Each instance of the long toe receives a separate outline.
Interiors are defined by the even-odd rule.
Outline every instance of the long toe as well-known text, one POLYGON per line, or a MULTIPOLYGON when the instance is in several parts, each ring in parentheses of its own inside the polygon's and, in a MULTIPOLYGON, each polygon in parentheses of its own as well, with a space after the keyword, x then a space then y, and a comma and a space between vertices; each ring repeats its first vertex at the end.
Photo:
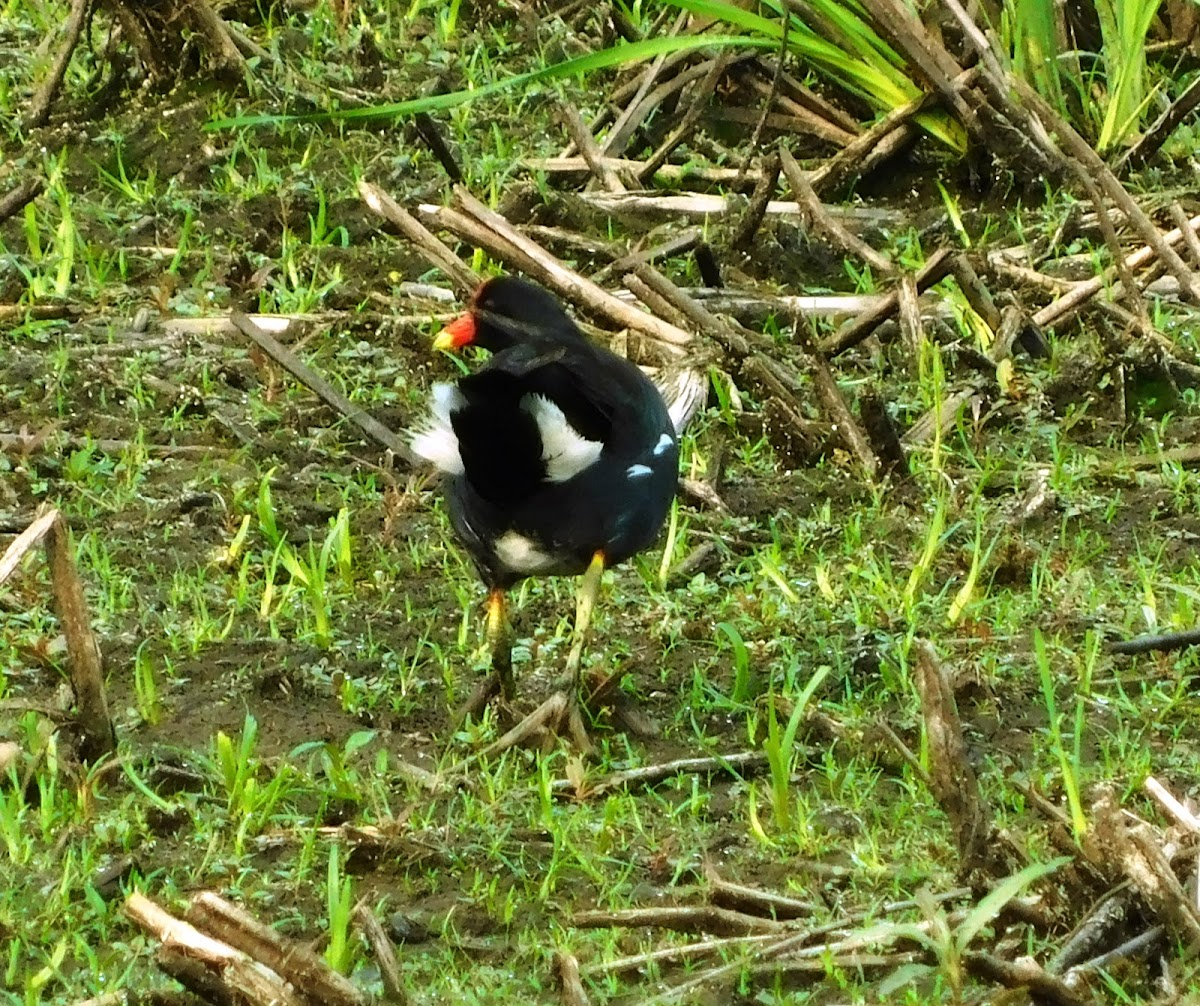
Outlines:
POLYGON ((469 718, 477 718, 492 700, 503 694, 504 688, 504 680, 502 674, 494 670, 479 680, 471 694, 455 713, 453 720, 454 729, 457 730, 463 726, 469 718))
POLYGON ((594 749, 587 731, 585 713, 578 689, 570 688, 566 694, 566 703, 558 733, 566 738, 577 754, 590 754, 594 749))

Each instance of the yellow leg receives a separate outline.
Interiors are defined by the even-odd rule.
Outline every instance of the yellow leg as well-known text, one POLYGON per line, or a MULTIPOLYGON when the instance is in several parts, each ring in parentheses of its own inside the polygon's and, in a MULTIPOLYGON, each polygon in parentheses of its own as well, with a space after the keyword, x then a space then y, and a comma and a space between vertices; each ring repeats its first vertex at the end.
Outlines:
POLYGON ((574 639, 566 664, 566 671, 571 683, 573 697, 578 695, 582 655, 590 623, 592 612, 598 597, 605 565, 605 557, 603 552, 597 551, 582 578, 577 593, 577 609, 574 630, 574 639))
POLYGON ((511 662, 511 647, 506 616, 506 597, 503 589, 495 588, 489 594, 487 603, 486 638, 493 673, 499 678, 504 698, 512 700, 515 690, 511 662))

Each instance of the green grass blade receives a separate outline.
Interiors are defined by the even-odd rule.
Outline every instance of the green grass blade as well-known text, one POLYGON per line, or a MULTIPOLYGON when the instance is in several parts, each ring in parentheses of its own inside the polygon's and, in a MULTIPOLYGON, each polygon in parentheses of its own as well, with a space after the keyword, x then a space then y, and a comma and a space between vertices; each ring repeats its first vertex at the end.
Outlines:
POLYGON ((977 904, 955 930, 954 937, 960 952, 965 952, 978 932, 996 918, 1006 905, 1023 890, 1036 880, 1053 872, 1071 861, 1070 857, 1059 857, 1047 863, 1034 863, 1019 872, 1004 879, 977 904))
POLYGON ((415 114, 449 109, 523 85, 578 75, 693 49, 735 46, 770 49, 774 44, 770 38, 747 36, 704 36, 649 39, 617 46, 493 82, 480 87, 389 104, 337 111, 299 115, 249 115, 216 120, 205 125, 208 130, 228 129, 299 122, 340 121, 399 118, 415 114))
MULTIPOLYGON (((819 9, 825 24, 821 33, 792 14, 787 39, 788 47, 803 60, 880 111, 889 112, 921 97, 922 91, 905 73, 902 59, 878 35, 869 24, 844 4, 820 0, 819 9), (833 34, 854 47, 852 52, 825 36, 833 34)), ((720 19, 745 32, 756 32, 770 38, 776 47, 783 42, 782 20, 769 18, 745 10, 726 0, 668 0, 672 5, 699 15, 720 19)), ((966 151, 966 137, 962 126, 942 110, 930 110, 915 116, 914 120, 933 137, 959 153, 966 151)), ((774 0, 765 0, 764 5, 782 15, 782 6, 774 0)))

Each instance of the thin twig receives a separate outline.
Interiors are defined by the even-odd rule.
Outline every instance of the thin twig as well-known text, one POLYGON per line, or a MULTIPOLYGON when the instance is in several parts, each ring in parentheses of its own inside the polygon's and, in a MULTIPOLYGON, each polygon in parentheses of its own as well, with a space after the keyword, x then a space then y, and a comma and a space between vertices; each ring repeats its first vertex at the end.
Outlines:
POLYGON ((633 307, 568 268, 515 228, 502 216, 484 205, 462 186, 455 186, 455 193, 464 210, 534 262, 541 271, 546 282, 574 303, 584 305, 616 322, 677 349, 692 342, 690 334, 633 307))
POLYGON ((1200 644, 1200 628, 1162 634, 1147 635, 1124 641, 1116 641, 1109 643, 1107 648, 1109 652, 1119 654, 1136 654, 1155 651, 1166 652, 1200 644))
POLYGON ((406 1006, 408 998, 403 986, 402 979, 392 942, 367 902, 363 900, 356 905, 353 914, 354 921, 370 946, 384 986, 385 1000, 398 1006, 406 1006))
POLYGON ((555 692, 541 703, 533 712, 495 741, 456 764, 447 772, 447 776, 452 779, 465 774, 468 768, 476 762, 490 758, 524 742, 548 726, 552 725, 561 719, 568 706, 568 698, 564 692, 555 692))
MULTIPOLYGON (((766 755, 758 750, 729 755, 680 759, 616 773, 585 785, 584 794, 590 798, 598 797, 617 789, 653 784, 681 774, 699 774, 724 772, 734 775, 761 768, 766 764, 766 755)), ((575 784, 568 780, 559 780, 553 785, 556 791, 575 789, 575 784)))
POLYGON ((572 103, 564 102, 560 105, 560 111, 577 148, 593 174, 606 190, 615 193, 623 193, 627 190, 610 161, 603 157, 592 133, 583 121, 578 109, 572 103))
POLYGON ((1164 145, 1178 126, 1182 124, 1200 104, 1200 78, 1196 78, 1159 118, 1152 124, 1117 163, 1115 169, 1118 174, 1123 174, 1127 169, 1133 170, 1147 163, 1164 145))
POLYGON ((709 899, 716 904, 758 914, 778 920, 796 919, 810 917, 818 910, 816 904, 789 897, 778 893, 729 881, 722 878, 710 864, 705 870, 709 899))
POLYGON ((32 98, 24 126, 27 130, 45 125, 55 95, 60 86, 73 53, 78 44, 92 0, 72 0, 71 8, 63 29, 63 40, 47 76, 32 98))
POLYGON ((868 479, 874 479, 879 471, 880 463, 863 428, 851 411, 824 356, 809 337, 807 330, 798 324, 793 331, 794 338, 804 350, 809 373, 813 381, 823 410, 827 419, 835 428, 838 437, 849 452, 855 457, 868 479))
POLYGON ((889 275, 896 271, 895 265, 886 257, 849 232, 844 226, 827 212, 812 186, 801 171, 797 162, 786 148, 780 147, 779 154, 782 170, 797 201, 803 206, 811 221, 814 228, 821 232, 844 251, 863 260, 878 273, 889 275))
POLYGON ((41 193, 44 187, 44 178, 30 178, 23 181, 6 193, 0 199, 0 224, 4 221, 21 210, 41 193))
MULTIPOLYGON (((1034 314, 1031 320, 1040 327, 1046 328, 1061 322, 1074 313, 1085 303, 1110 285, 1118 272, 1114 264, 1094 278, 1076 284, 1062 296, 1034 314)), ((1133 272, 1148 265, 1158 257, 1156 247, 1146 245, 1125 256, 1124 265, 1133 272)), ((1183 241, 1182 228, 1177 228, 1162 235, 1163 242, 1173 246, 1183 241)), ((1188 228, 1194 232, 1200 228, 1200 214, 1188 219, 1188 228)))
POLYGON ((1200 270, 1200 240, 1189 224, 1187 215, 1178 201, 1173 201, 1169 208, 1171 219, 1182 234, 1184 242, 1188 249, 1196 267, 1200 270))
POLYGON ((1194 834, 1200 834, 1200 820, 1171 793, 1159 780, 1149 775, 1143 783, 1143 789, 1148 794, 1179 824, 1194 834))
POLYGON ((784 73, 788 47, 791 18, 785 16, 782 20, 782 29, 779 53, 773 73, 769 90, 764 100, 760 116, 751 135, 746 151, 739 166, 736 182, 740 183, 748 170, 753 158, 757 153, 769 113, 776 100, 784 73))
MULTIPOLYGON (((878 163, 882 152, 900 150, 917 129, 910 121, 935 101, 933 94, 927 93, 903 106, 896 108, 854 139, 831 159, 826 160, 810 179, 817 193, 838 187, 851 173, 865 174, 871 162, 878 163)), ((972 67, 954 80, 956 88, 966 88, 974 82, 977 71, 972 67)))
POLYGON ((653 927, 688 933, 702 932, 722 936, 785 932, 796 927, 788 924, 710 905, 676 906, 625 909, 614 911, 586 911, 576 913, 571 919, 571 925, 577 928, 599 928, 621 926, 632 928, 653 927))
POLYGON ((1126 263, 1114 226, 1098 186, 1087 171, 1076 164, 1076 171, 1081 183, 1095 207, 1098 220, 1106 247, 1123 285, 1124 291, 1131 302, 1142 332, 1147 333, 1154 329, 1149 317, 1145 301, 1131 271, 1126 263))
MULTIPOLYGON (((147 457, 175 457, 200 459, 227 456, 230 452, 226 448, 204 445, 193 445, 149 444, 136 441, 105 438, 97 440, 83 436, 68 436, 60 440, 52 438, 55 443, 74 448, 92 448, 106 454, 119 454, 129 450, 144 451, 147 457)), ((36 438, 19 434, 0 433, 0 450, 22 453, 31 453, 39 449, 42 444, 34 442, 36 438)))
POLYGON ((639 181, 645 184, 652 178, 660 166, 665 163, 672 152, 690 136, 706 106, 709 97, 715 88, 718 81, 725 72, 732 58, 732 53, 726 49, 718 56, 705 76, 690 95, 690 103, 683 119, 648 159, 639 174, 639 181))
POLYGON ((9 545, 0 559, 0 584, 4 583, 15 570, 22 559, 43 540, 60 516, 59 511, 54 508, 49 508, 28 525, 9 545))
POLYGON ((460 166, 436 121, 427 113, 418 113, 413 118, 413 126, 418 135, 441 165, 453 184, 461 182, 464 176, 460 166))
POLYGON ((739 221, 736 229, 730 240, 731 246, 735 249, 746 251, 751 247, 767 213, 768 207, 776 190, 781 169, 781 160, 778 152, 772 152, 761 164, 759 174, 747 208, 739 221))
POLYGON ((387 193, 364 179, 359 179, 358 190, 360 195, 371 210, 396 225, 418 248, 426 257, 445 272, 462 294, 471 294, 478 286, 482 279, 458 259, 456 255, 411 214, 392 199, 387 193))
MULTIPOLYGON (((694 179, 730 185, 737 188, 739 169, 716 166, 685 164, 663 164, 657 170, 656 177, 674 181, 694 179)), ((530 171, 541 171, 553 174, 575 173, 586 174, 591 170, 588 160, 581 156, 561 156, 557 157, 531 157, 522 159, 520 163, 530 171)), ((598 161, 604 169, 619 172, 636 173, 642 168, 643 162, 639 160, 604 156, 598 161)))
POLYGON ((420 467, 425 463, 412 452, 407 443, 337 391, 332 385, 300 360, 297 356, 260 328, 241 312, 233 312, 230 318, 238 329, 328 405, 351 422, 370 438, 414 467, 420 467))
MULTIPOLYGON (((822 341, 819 348, 828 357, 835 356, 861 342, 897 310, 899 303, 899 292, 894 288, 872 307, 822 341)), ((943 279, 951 270, 953 251, 943 247, 931 254, 914 278, 919 293, 943 279)))

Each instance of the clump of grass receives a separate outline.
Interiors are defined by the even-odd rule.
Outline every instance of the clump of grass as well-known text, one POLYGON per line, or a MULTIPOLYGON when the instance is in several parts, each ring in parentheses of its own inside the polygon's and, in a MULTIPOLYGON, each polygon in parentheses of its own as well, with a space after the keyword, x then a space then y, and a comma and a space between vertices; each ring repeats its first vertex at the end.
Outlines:
POLYGON ((909 939, 924 947, 936 957, 937 965, 914 964, 902 966, 880 986, 880 994, 886 997, 924 977, 935 974, 944 981, 950 993, 950 1001, 956 1004, 963 1003, 967 977, 966 958, 972 944, 982 931, 996 919, 1007 904, 1036 881, 1070 862, 1067 856, 1045 863, 1035 863, 999 882, 956 925, 952 923, 944 908, 934 900, 927 889, 918 890, 916 897, 926 918, 926 926, 885 923, 863 934, 862 939, 867 943, 882 939, 889 943, 899 939, 909 939))
POLYGON ((1085 662, 1083 678, 1076 698, 1074 722, 1071 747, 1067 747, 1063 735, 1060 715, 1057 709, 1053 672, 1044 637, 1040 629, 1035 628, 1033 636, 1035 657, 1048 723, 1051 749, 1058 761, 1069 808, 1073 834, 1077 842, 1082 840, 1087 829, 1087 820, 1081 794, 1082 744, 1085 721, 1085 696, 1090 684, 1091 671, 1098 653, 1098 638, 1091 632, 1088 645, 1089 657, 1085 662))
MULTIPOLYGON (((797 843, 803 848, 805 836, 798 834, 798 823, 795 812, 796 795, 792 788, 792 781, 800 754, 796 746, 797 732, 807 712, 810 701, 831 670, 827 664, 816 669, 795 699, 786 726, 780 727, 774 696, 768 696, 767 723, 767 735, 762 744, 769 765, 771 804, 775 829, 781 834, 797 838, 797 843)), ((750 800, 753 804, 753 788, 750 800)))
MULTIPOLYGON (((803 14, 781 0, 764 0, 760 7, 775 16, 768 17, 728 0, 669 0, 672 4, 686 10, 729 23, 746 32, 769 40, 775 48, 786 45, 799 59, 883 113, 893 111, 916 100, 922 91, 906 71, 902 57, 880 37, 859 6, 837 0, 815 0, 804 7, 803 14)), ((920 112, 913 118, 931 135, 960 154, 966 150, 966 138, 962 126, 942 111, 920 112)))
POLYGON ((1036 0, 1006 0, 1000 26, 1016 71, 1031 83, 1061 114, 1086 133, 1095 137, 1097 150, 1104 154, 1126 142, 1137 130, 1154 91, 1146 58, 1148 38, 1162 0, 1097 0, 1094 5, 1101 31, 1102 49, 1097 55, 1063 51, 1058 40, 1070 37, 1063 10, 1036 0))
POLYGON ((30 304, 53 298, 65 298, 72 291, 77 248, 79 241, 73 207, 73 199, 64 179, 66 149, 57 156, 48 156, 46 166, 47 181, 46 192, 58 210, 57 224, 43 219, 37 201, 30 201, 24 208, 24 232, 26 243, 26 258, 14 260, 26 283, 25 297, 30 304))
POLYGON ((147 643, 143 642, 138 648, 134 657, 134 686, 138 713, 148 724, 153 725, 158 722, 161 710, 157 681, 152 663, 147 650, 147 643))
POLYGON ((756 695, 752 678, 749 649, 737 628, 731 622, 718 622, 716 628, 728 641, 733 664, 734 674, 732 687, 729 700, 736 705, 743 705, 751 700, 756 695))
POLYGON ((343 874, 338 846, 331 844, 329 851, 326 890, 326 905, 329 922, 329 941, 325 954, 325 959, 333 969, 343 974, 349 974, 353 963, 353 943, 351 933, 352 912, 354 903, 352 877, 343 874))

